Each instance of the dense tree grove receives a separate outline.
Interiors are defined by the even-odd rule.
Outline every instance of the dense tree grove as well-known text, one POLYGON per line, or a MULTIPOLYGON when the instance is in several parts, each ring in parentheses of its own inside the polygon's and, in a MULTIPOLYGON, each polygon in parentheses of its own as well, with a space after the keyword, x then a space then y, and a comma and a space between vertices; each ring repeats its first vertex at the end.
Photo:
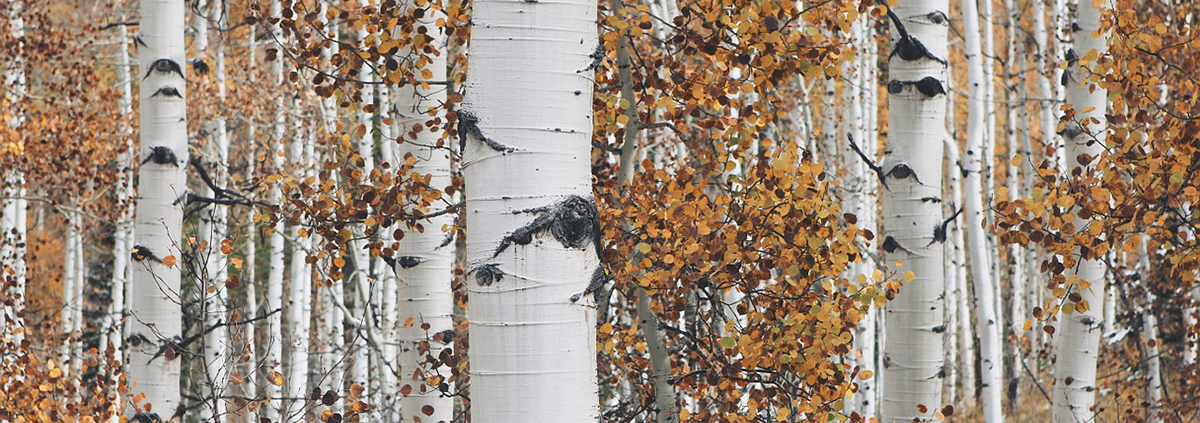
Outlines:
POLYGON ((0 0, 0 420, 7 422, 683 422, 922 421, 1186 422, 1200 420, 1200 133, 1199 4, 1182 0, 410 0, 0 0))

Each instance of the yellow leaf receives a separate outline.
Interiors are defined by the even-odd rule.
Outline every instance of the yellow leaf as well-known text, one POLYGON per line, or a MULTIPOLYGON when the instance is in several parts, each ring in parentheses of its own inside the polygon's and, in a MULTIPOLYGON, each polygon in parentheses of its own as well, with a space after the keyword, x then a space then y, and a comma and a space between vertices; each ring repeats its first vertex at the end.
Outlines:
POLYGON ((173 255, 168 255, 162 259, 162 263, 168 267, 173 267, 177 262, 177 258, 173 255))
POLYGON ((651 251, 651 247, 648 243, 642 242, 637 245, 637 250, 643 254, 647 254, 651 251))
POLYGON ((904 283, 905 282, 911 282, 915 279, 915 275, 913 271, 907 271, 903 276, 904 283))
POLYGON ((873 372, 869 370, 868 370, 861 372, 859 375, 859 379, 864 381, 869 379, 873 376, 873 372))
POLYGON ((55 379, 61 377, 63 373, 61 369, 59 368, 55 368, 50 371, 48 376, 52 379, 55 379))
POLYGON ((272 371, 269 375, 269 382, 276 386, 282 386, 284 380, 283 375, 276 371, 272 371))

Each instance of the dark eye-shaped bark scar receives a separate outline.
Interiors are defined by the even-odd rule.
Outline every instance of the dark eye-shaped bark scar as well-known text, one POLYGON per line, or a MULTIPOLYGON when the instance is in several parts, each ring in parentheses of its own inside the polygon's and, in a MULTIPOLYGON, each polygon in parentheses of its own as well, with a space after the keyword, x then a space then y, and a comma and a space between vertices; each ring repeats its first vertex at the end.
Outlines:
POLYGON ((381 257, 389 267, 394 269, 398 265, 402 268, 407 269, 415 267, 426 261, 418 256, 401 256, 397 258, 389 257, 383 256, 385 257, 381 257))
MULTIPOLYGON (((900 34, 900 37, 889 57, 899 55, 902 60, 909 61, 913 61, 925 58, 931 59, 944 65, 948 64, 946 60, 936 57, 917 39, 910 35, 896 14, 889 7, 886 12, 900 34)), ((944 15, 939 12, 935 12, 925 16, 932 22, 936 24, 945 23, 944 15)))
POLYGON ((183 97, 175 87, 165 86, 157 90, 153 95, 149 96, 152 98, 161 95, 165 97, 174 97, 182 99, 183 97))
POLYGON ((924 185, 914 171, 905 163, 899 163, 894 166, 885 176, 900 179, 912 178, 919 184, 924 185))
POLYGON ((589 283, 584 292, 572 296, 570 301, 576 302, 585 295, 593 294, 596 302, 600 301, 600 288, 611 279, 607 272, 602 264, 598 264, 594 270, 589 283))
POLYGON ((601 251, 601 233, 598 218, 598 211, 594 201, 577 195, 572 195, 553 205, 515 211, 514 213, 538 213, 537 217, 530 223, 514 231, 503 238, 493 255, 493 259, 513 244, 528 245, 537 234, 548 230, 563 246, 570 248, 585 249, 589 243, 593 245, 598 257, 601 251))
POLYGON ((155 164, 166 165, 172 165, 179 168, 178 159, 173 150, 166 146, 155 146, 151 148, 150 155, 143 160, 142 164, 145 164, 149 162, 154 162, 155 164))
POLYGON ((883 242, 882 247, 886 253, 893 253, 897 250, 902 250, 911 254, 913 252, 900 245, 898 241, 897 242, 893 236, 887 236, 883 242))
POLYGON ((931 245, 937 242, 945 242, 947 235, 947 228, 950 223, 956 220, 956 219, 964 210, 960 208, 947 219, 946 219, 939 225, 934 228, 933 237, 932 241, 927 246, 931 245))
POLYGON ((147 247, 140 245, 135 245, 131 252, 131 256, 133 260, 138 261, 148 260, 160 263, 163 263, 162 259, 160 258, 152 251, 147 247))
POLYGON ((499 269, 498 264, 492 263, 488 263, 479 266, 474 269, 475 276, 477 284, 481 286, 489 286, 502 280, 504 275, 503 271, 499 269))
POLYGON ((154 61, 150 66, 150 68, 142 79, 146 79, 152 72, 173 73, 177 74, 182 79, 186 79, 179 64, 167 58, 162 58, 154 61))
POLYGON ((468 110, 462 109, 457 112, 458 118, 457 127, 457 131, 460 138, 460 152, 464 151, 468 137, 473 137, 481 141, 494 150, 502 152, 512 152, 516 149, 507 146, 484 135, 478 125, 480 120, 474 113, 468 110))
POLYGON ((416 256, 401 256, 395 260, 396 262, 401 268, 408 269, 418 266, 426 260, 416 256))
POLYGON ((583 69, 577 71, 577 73, 581 73, 593 70, 599 69, 601 66, 606 54, 602 43, 598 43, 592 54, 591 52, 588 57, 592 58, 592 62, 590 62, 588 66, 583 69))
POLYGON ((917 81, 907 81, 893 80, 888 85, 888 91, 892 94, 899 94, 905 85, 914 85, 921 94, 928 98, 931 98, 941 94, 947 94, 941 82, 936 77, 928 76, 917 81))

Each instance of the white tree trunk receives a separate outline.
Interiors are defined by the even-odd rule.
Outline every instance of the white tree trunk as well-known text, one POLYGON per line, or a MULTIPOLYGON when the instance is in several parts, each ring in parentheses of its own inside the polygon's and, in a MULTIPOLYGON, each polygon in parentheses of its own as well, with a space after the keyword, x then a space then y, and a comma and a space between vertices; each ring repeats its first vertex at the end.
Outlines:
POLYGON ((185 169, 188 162, 186 115, 186 66, 184 36, 184 2, 180 0, 141 0, 140 36, 145 45, 141 49, 139 69, 144 70, 140 87, 141 122, 139 151, 142 163, 139 168, 133 273, 129 301, 132 316, 129 320, 130 345, 129 371, 130 393, 144 392, 148 403, 154 406, 149 412, 165 421, 171 418, 180 402, 180 351, 175 351, 170 342, 179 341, 182 331, 180 285, 180 265, 166 266, 163 259, 176 260, 180 257, 182 211, 183 203, 177 200, 187 192, 185 169))
MULTIPOLYGON (((875 88, 874 75, 868 73, 868 62, 875 60, 865 16, 853 23, 854 38, 858 44, 857 49, 862 52, 854 61, 843 61, 844 72, 848 72, 849 84, 845 85, 845 111, 843 115, 848 123, 847 130, 863 153, 874 162, 877 154, 877 135, 867 131, 868 115, 875 111, 866 107, 869 103, 868 97, 875 88)), ((844 209, 856 216, 858 227, 877 233, 875 214, 877 207, 876 197, 877 177, 853 150, 844 147, 841 152, 843 166, 849 173, 843 195, 844 209)), ((855 329, 853 362, 862 369, 876 372, 876 309, 873 304, 866 312, 855 329)), ((865 380, 858 380, 858 389, 849 408, 867 419, 876 416, 875 382, 873 377, 865 380)), ((868 254, 862 254, 859 261, 848 268, 845 276, 852 281, 860 275, 871 278, 876 268, 868 254)))
MULTIPOLYGON (((267 320, 268 329, 266 342, 267 346, 263 370, 268 376, 274 373, 282 373, 284 339, 282 330, 283 312, 283 288, 285 272, 285 252, 284 223, 281 219, 269 229, 269 268, 266 300, 268 313, 273 313, 267 320)), ((284 161, 283 153, 285 138, 285 102, 283 58, 278 56, 271 64, 271 71, 275 85, 279 91, 275 95, 275 119, 270 152, 274 172, 283 173, 284 161)), ((281 412, 287 402, 282 398, 282 388, 268 377, 265 386, 265 396, 271 403, 266 407, 265 418, 274 421, 280 421, 281 412)), ((273 204, 282 204, 283 200, 280 182, 271 185, 267 200, 273 204)), ((277 18, 281 16, 280 0, 272 0, 270 4, 270 16, 277 18)), ((282 32, 278 23, 271 26, 274 41, 282 38, 282 32)), ((275 49, 282 49, 281 45, 276 42, 275 49)))
MULTIPOLYGON (((204 246, 197 252, 201 262, 197 268, 203 272, 204 326, 203 360, 207 379, 204 384, 210 396, 205 406, 200 407, 199 413, 202 421, 209 421, 225 414, 225 402, 220 397, 224 395, 228 377, 228 327, 222 326, 212 330, 226 320, 226 307, 228 300, 228 292, 225 288, 227 257, 222 251, 222 241, 226 239, 228 207, 224 205, 212 204, 201 212, 197 233, 204 246)), ((213 108, 217 116, 205 125, 207 134, 204 147, 205 167, 216 188, 225 189, 228 178, 228 152, 229 148, 225 120, 220 114, 225 100, 225 78, 224 51, 222 43, 217 43, 215 55, 214 78, 217 90, 217 107, 213 108)), ((210 20, 220 25, 223 12, 220 0, 210 5, 204 0, 198 3, 198 12, 194 17, 196 61, 204 60, 208 53, 208 24, 210 20)), ((216 198, 216 192, 205 184, 198 192, 207 197, 216 198)))
POLYGON ((944 298, 943 249, 944 233, 939 236, 943 223, 940 199, 941 193, 944 121, 946 110, 944 94, 948 53, 946 12, 950 10, 946 0, 902 0, 893 11, 903 27, 893 24, 894 49, 908 52, 889 56, 889 129, 883 169, 886 185, 883 191, 883 247, 889 270, 907 281, 886 308, 883 379, 884 397, 881 411, 884 422, 929 421, 940 408, 944 361, 942 343, 944 298), (902 262, 904 267, 896 267, 895 262, 902 262))
MULTIPOLYGON (((1069 423, 1092 420, 1096 385, 1096 368, 1100 336, 1104 325, 1102 313, 1105 300, 1106 268, 1104 262, 1097 260, 1080 260, 1073 274, 1068 275, 1068 290, 1079 294, 1087 305, 1086 311, 1060 315, 1060 324, 1057 333, 1059 347, 1054 369, 1053 418, 1056 423, 1069 423)), ((1066 164, 1071 171, 1091 172, 1104 148, 1106 121, 1107 91, 1092 81, 1093 75, 1078 62, 1071 63, 1066 91, 1066 102, 1076 110, 1075 118, 1064 127, 1066 142, 1066 164), (1078 159, 1082 154, 1092 158, 1088 166, 1081 166, 1078 159), (1096 123, 1081 127, 1085 119, 1094 119, 1096 123)), ((1091 1, 1083 0, 1078 3, 1078 22, 1080 30, 1074 31, 1075 52, 1083 58, 1091 49, 1102 55, 1106 50, 1107 34, 1091 35, 1100 27, 1100 12, 1091 1)), ((1081 219, 1077 227, 1086 227, 1089 219, 1081 219)))
MULTIPOLYGON (((285 324, 288 329, 284 339, 287 352, 286 376, 283 387, 285 396, 283 416, 284 421, 303 421, 307 412, 306 407, 306 399, 308 395, 308 381, 311 316, 312 284, 312 273, 306 262, 312 243, 307 230, 301 225, 294 225, 290 235, 294 238, 290 261, 290 279, 284 312, 285 324)), ((304 178, 311 164, 305 150, 309 139, 303 128, 302 118, 297 117, 291 148, 288 155, 295 168, 294 177, 298 182, 304 178)), ((292 110, 298 113, 301 109, 299 96, 292 101, 292 110)))
POLYGON ((967 141, 962 159, 962 166, 965 183, 965 226, 969 237, 967 248, 970 258, 971 277, 974 289, 976 324, 980 340, 981 363, 980 368, 980 395, 983 408, 983 421, 990 423, 1003 421, 1002 398, 1003 385, 1001 329, 999 322, 996 295, 999 285, 993 277, 990 250, 984 223, 986 219, 983 198, 991 196, 984 192, 983 175, 991 156, 985 154, 984 142, 985 132, 991 130, 985 126, 985 113, 991 108, 985 107, 986 93, 985 88, 992 82, 985 78, 985 58, 980 50, 979 33, 979 14, 974 0, 963 0, 963 24, 968 68, 969 106, 967 141))
POLYGON ((466 195, 467 252, 472 385, 471 390, 471 418, 478 422, 551 421, 594 422, 599 420, 595 356, 595 305, 588 284, 601 269, 592 233, 598 224, 591 185, 592 63, 598 41, 596 24, 597 4, 592 0, 540 3, 481 0, 475 4, 469 72, 464 89, 468 96, 457 116, 466 149, 463 164, 466 195))
MULTIPOLYGON (((407 230, 399 243, 399 255, 394 265, 398 288, 396 318, 396 338, 399 343, 399 366, 400 411, 409 417, 401 421, 448 422, 453 420, 453 398, 444 396, 435 388, 425 383, 432 374, 424 363, 425 355, 436 355, 452 345, 454 301, 452 287, 454 256, 454 245, 452 235, 453 215, 445 214, 419 223, 424 230, 407 230)), ((429 177, 429 187, 442 190, 452 184, 450 152, 455 143, 447 138, 439 149, 444 132, 432 120, 446 118, 442 105, 446 99, 446 91, 440 87, 418 84, 398 87, 395 98, 398 145, 395 166, 411 157, 415 160, 410 172, 429 177)), ((420 68, 430 72, 429 81, 445 80, 448 51, 440 51, 420 68)), ((442 16, 434 13, 420 22, 432 39, 429 44, 440 50, 445 44, 445 35, 433 23, 442 16)), ((443 212, 451 200, 446 193, 426 213, 443 212)))
POLYGON ((1154 313, 1154 296, 1149 289, 1148 280, 1151 274, 1150 260, 1147 248, 1148 236, 1142 236, 1142 241, 1137 250, 1138 267, 1143 293, 1141 312, 1142 322, 1142 328, 1140 334, 1142 346, 1145 377, 1146 381, 1146 402, 1150 404, 1146 409, 1146 421, 1150 423, 1159 423, 1163 421, 1159 416, 1160 407, 1164 398, 1162 372, 1160 343, 1157 317, 1154 313))
MULTIPOLYGON (((945 248, 945 255, 948 261, 945 265, 947 286, 947 301, 955 303, 946 307, 954 309, 952 320, 946 323, 955 354, 947 354, 950 359, 948 375, 956 379, 953 385, 955 391, 950 394, 951 404, 959 404, 966 405, 974 402, 974 389, 976 385, 974 376, 974 336, 966 283, 967 271, 964 252, 965 238, 960 224, 953 222, 946 227, 948 243, 945 248)), ((957 210, 962 204, 961 162, 957 151, 958 146, 952 135, 947 132, 944 136, 946 157, 949 164, 950 197, 945 202, 948 209, 957 210)))
MULTIPOLYGON (((113 264, 111 287, 111 300, 107 313, 101 346, 102 351, 111 343, 113 350, 112 359, 120 364, 121 369, 116 369, 108 375, 113 387, 117 384, 125 366, 123 341, 125 337, 123 317, 127 309, 125 297, 131 269, 129 261, 133 238, 133 220, 134 193, 133 189, 134 147, 132 132, 132 124, 126 120, 132 116, 132 95, 133 83, 128 45, 130 40, 127 27, 123 25, 118 27, 120 42, 118 61, 116 68, 120 89, 118 108, 122 115, 121 124, 125 151, 118 156, 118 179, 115 189, 118 212, 116 227, 114 231, 113 264)), ((110 393, 116 395, 111 423, 118 423, 122 411, 123 393, 115 389, 110 393)))
MULTIPOLYGON (((256 274, 258 235, 258 226, 251 216, 253 210, 246 214, 245 231, 244 260, 241 275, 243 285, 245 289, 245 299, 243 315, 248 317, 248 321, 241 330, 246 352, 245 363, 239 372, 244 378, 240 393, 247 398, 257 398, 258 379, 260 364, 258 359, 260 348, 258 344, 257 329, 259 325, 255 319, 261 314, 258 298, 258 282, 256 274)), ((253 181, 258 163, 257 123, 250 119, 247 123, 246 150, 246 166, 243 181, 253 181)), ((248 31, 248 75, 252 78, 257 77, 256 67, 257 43, 256 31, 248 31)), ((247 410, 242 412, 243 421, 247 423, 255 422, 255 414, 247 410)))
MULTIPOLYGON (((24 328, 23 314, 25 303, 26 278, 25 243, 27 239, 26 211, 27 205, 24 175, 19 169, 0 170, 0 186, 5 187, 0 193, 0 244, 0 262, 11 263, 12 273, 8 273, 4 267, 0 265, 0 283, 4 283, 4 279, 12 278, 11 287, 6 289, 11 305, 6 304, 0 316, 0 332, 19 346, 26 334, 20 330, 15 331, 11 328, 24 328)), ((18 55, 9 60, 9 65, 2 74, 7 89, 4 96, 12 110, 21 110, 17 103, 22 101, 25 94, 26 79, 24 58, 18 55)), ((23 39, 25 35, 24 21, 21 13, 24 7, 23 0, 14 0, 9 3, 8 23, 11 36, 15 39, 23 39)), ((5 124, 11 129, 17 129, 24 121, 24 113, 17 112, 8 114, 5 124)))

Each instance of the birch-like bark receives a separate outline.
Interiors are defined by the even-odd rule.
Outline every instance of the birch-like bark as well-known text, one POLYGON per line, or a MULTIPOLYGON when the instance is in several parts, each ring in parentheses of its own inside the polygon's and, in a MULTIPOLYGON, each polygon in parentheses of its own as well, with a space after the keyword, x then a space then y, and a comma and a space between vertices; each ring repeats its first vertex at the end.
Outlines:
MULTIPOLYGON (((25 244, 27 237, 26 212, 28 205, 27 201, 24 174, 18 169, 8 169, 0 172, 0 186, 4 187, 0 194, 3 199, 0 203, 0 261, 11 263, 12 273, 6 272, 1 265, 0 283, 11 277, 11 283, 4 283, 7 300, 0 317, 0 332, 18 346, 25 337, 23 316, 25 304, 26 277, 25 244)), ((2 74, 6 89, 4 96, 12 112, 8 114, 5 124, 12 130, 18 130, 25 118, 19 104, 24 98, 26 86, 25 61, 22 50, 9 60, 9 64, 2 74)), ((25 28, 23 16, 24 0, 14 0, 9 3, 8 23, 11 36, 18 41, 25 38, 25 28)))
MULTIPOLYGON (((848 124, 846 129, 860 150, 871 160, 875 160, 877 152, 877 136, 867 131, 868 120, 866 116, 873 111, 864 106, 870 103, 867 98, 874 87, 874 77, 868 73, 868 62, 876 59, 865 24, 865 15, 853 23, 853 34, 859 52, 854 61, 843 61, 843 66, 848 75, 848 82, 845 86, 845 111, 843 115, 848 124)), ((849 172, 843 196, 844 208, 856 216, 858 227, 877 233, 875 214, 876 207, 876 177, 862 160, 852 149, 843 148, 841 152, 842 164, 849 172)), ((863 370, 878 371, 875 367, 876 349, 876 309, 872 304, 854 330, 854 362, 863 370)), ((858 389, 849 409, 868 419, 876 416, 875 382, 874 377, 858 381, 858 389)), ((870 259, 871 254, 862 254, 859 261, 848 267, 845 277, 853 281, 861 275, 871 278, 876 266, 870 259)))
POLYGON ((986 86, 991 84, 984 71, 986 62, 980 48, 979 31, 979 17, 975 0, 963 0, 963 24, 968 70, 969 103, 967 141, 962 159, 962 164, 965 193, 965 227, 968 234, 967 250, 970 257, 971 277, 974 289, 975 321, 980 342, 980 394, 984 421, 990 423, 1003 421, 1002 399, 1003 384, 1001 331, 996 300, 998 284, 992 272, 991 253, 984 224, 986 219, 983 198, 991 196, 984 193, 983 177, 988 165, 983 162, 991 160, 991 155, 985 155, 985 131, 991 131, 986 126, 986 86))
MULTIPOLYGON (((436 355, 452 346, 454 301, 452 287, 454 256, 454 244, 452 236, 453 215, 445 214, 420 223, 424 230, 408 230, 399 242, 399 255, 394 266, 398 289, 396 313, 400 376, 398 380, 400 412, 408 416, 403 421, 450 422, 453 418, 454 400, 426 383, 426 377, 432 375, 423 360, 426 354, 436 355)), ((431 121, 446 118, 442 106, 448 95, 443 87, 424 85, 428 82, 446 79, 447 54, 445 33, 433 24, 444 16, 435 12, 421 21, 435 51, 415 74, 420 76, 427 69, 430 79, 396 88, 395 105, 399 142, 396 147, 397 165, 410 157, 415 160, 410 172, 428 176, 430 187, 443 190, 452 183, 450 152, 454 143, 448 139, 443 139, 444 131, 431 121)), ((444 211, 447 204, 439 201, 425 213, 438 213, 444 211)))
POLYGON ((1142 240, 1137 249, 1138 272, 1142 286, 1143 296, 1141 300, 1141 307, 1142 329, 1139 334, 1141 339, 1143 356, 1142 360, 1146 383, 1146 421, 1150 423, 1160 423, 1164 420, 1159 416, 1160 407, 1164 398, 1160 343, 1159 339, 1158 319, 1154 311, 1154 295, 1149 289, 1147 282, 1152 270, 1149 255, 1147 248, 1148 236, 1142 236, 1142 240))
MULTIPOLYGON (((309 351, 310 345, 312 274, 306 260, 313 243, 302 225, 293 225, 291 235, 294 239, 290 260, 290 278, 284 313, 288 330, 283 339, 287 350, 287 363, 283 389, 286 397, 282 414, 284 421, 301 421, 305 419, 308 390, 309 351)), ((311 166, 310 157, 306 152, 309 135, 304 132, 302 117, 297 117, 290 149, 288 156, 295 166, 296 170, 294 179, 303 180, 311 166)), ((292 110, 298 113, 301 109, 299 95, 293 97, 292 110)))
MULTIPOLYGON (((253 211, 249 211, 246 216, 245 228, 244 261, 241 276, 245 290, 244 316, 257 317, 261 312, 258 300, 258 283, 256 270, 258 237, 258 225, 250 215, 253 211)), ((239 373, 245 378, 241 388, 241 394, 250 398, 257 398, 258 376, 260 347, 258 343, 257 330, 259 326, 256 320, 244 324, 242 331, 246 354, 245 361, 239 373)), ((253 181, 258 163, 257 122, 250 118, 247 122, 246 148, 247 152, 243 181, 253 181)), ((255 29, 248 32, 248 75, 252 79, 257 77, 256 62, 258 43, 255 29)), ((254 413, 245 410, 242 415, 244 422, 251 423, 255 421, 254 413)))
MULTIPOLYGON (((947 240, 944 255, 947 259, 946 267, 947 295, 948 308, 953 310, 947 326, 952 350, 956 354, 946 354, 949 361, 947 375, 953 379, 952 390, 949 396, 951 404, 971 404, 975 401, 974 392, 975 384, 974 371, 974 335, 968 298, 966 261, 963 249, 965 238, 960 226, 956 221, 946 226, 947 240)), ((955 210, 962 206, 961 164, 958 153, 958 145, 948 130, 944 136, 945 150, 949 167, 949 197, 945 202, 948 209, 955 210)))
MULTIPOLYGON (((1053 406, 1053 418, 1056 423, 1069 423, 1093 420, 1097 384, 1096 369, 1100 336, 1104 326, 1102 312, 1105 303, 1106 267, 1101 260, 1081 259, 1068 279, 1068 291, 1080 294, 1087 311, 1061 315, 1057 333, 1059 345, 1054 371, 1053 406)), ((1066 141, 1066 162, 1072 175, 1095 171, 1095 163, 1105 148, 1107 91, 1092 78, 1098 78, 1079 60, 1071 63, 1067 71, 1066 101, 1075 111, 1075 117, 1066 123, 1063 130, 1066 141), (1081 156, 1088 165, 1080 165, 1081 156)), ((1106 51, 1107 33, 1092 35, 1100 29, 1100 11, 1091 1, 1083 0, 1078 3, 1077 16, 1078 30, 1074 31, 1074 51, 1082 58, 1092 51, 1102 56, 1106 51)), ((1082 219, 1077 226, 1085 228, 1090 219, 1082 219)))
POLYGON ((181 338, 182 331, 179 263, 169 266, 165 262, 174 262, 180 257, 182 212, 183 202, 177 201, 186 191, 185 167, 188 162, 186 115, 186 65, 184 37, 184 2, 180 0, 141 0, 140 30, 143 43, 139 58, 142 74, 140 89, 140 155, 142 163, 138 171, 138 197, 135 224, 135 239, 132 284, 129 297, 131 317, 128 322, 130 336, 129 379, 131 395, 140 392, 147 394, 141 410, 165 421, 171 419, 180 403, 180 352, 170 345, 181 338), (148 411, 144 403, 153 404, 148 411))
POLYGON ((599 225, 591 186, 590 157, 591 153, 593 72, 597 46, 597 3, 593 0, 572 0, 540 3, 479 0, 472 15, 472 46, 463 107, 457 112, 465 148, 463 166, 466 200, 467 252, 472 385, 471 390, 471 419, 481 422, 595 422, 599 420, 595 356, 595 303, 588 284, 601 269, 593 234, 599 225))
POLYGON ((888 137, 883 167, 883 247, 890 271, 907 281, 886 308, 883 379, 884 399, 881 411, 884 422, 930 421, 940 407, 944 359, 941 339, 944 328, 943 222, 941 204, 943 140, 946 101, 943 97, 946 78, 948 2, 944 0, 902 0, 895 8, 892 36, 896 53, 889 58, 888 137))
MULTIPOLYGON (((267 346, 263 369, 267 376, 282 372, 284 339, 282 329, 283 311, 283 287, 285 272, 285 254, 284 221, 278 220, 269 230, 269 268, 266 300, 268 311, 281 310, 281 312, 271 314, 267 320, 267 346)), ((284 173, 285 111, 285 100, 283 59, 277 58, 271 64, 272 78, 277 90, 275 97, 275 119, 269 155, 272 160, 273 172, 284 173)), ((285 403, 282 399, 282 388, 271 378, 265 378, 269 383, 265 384, 265 397, 271 402, 266 405, 265 418, 274 421, 280 421, 281 412, 285 403)), ((271 185, 267 200, 274 204, 282 204, 282 189, 279 182, 271 185)), ((277 43, 283 36, 278 23, 271 25, 272 38, 276 41, 275 49, 283 49, 283 45, 277 43)), ((270 4, 270 16, 278 18, 282 17, 280 0, 272 0, 270 4)))
MULTIPOLYGON (((209 394, 208 404, 199 408, 200 419, 205 422, 226 414, 226 406, 223 398, 229 374, 227 365, 228 327, 221 325, 226 318, 226 305, 228 301, 228 292, 225 288, 227 257, 221 250, 222 242, 226 237, 228 206, 213 204, 202 211, 198 226, 198 233, 203 245, 198 255, 202 262, 197 268, 202 269, 204 312, 204 325, 203 360, 206 378, 204 385, 209 394)), ((217 107, 213 108, 216 116, 205 125, 207 134, 204 153, 207 171, 217 189, 224 189, 228 179, 228 153, 229 149, 225 118, 220 116, 226 96, 224 54, 223 43, 217 42, 215 55, 214 78, 217 90, 217 107)), ((222 1, 216 0, 211 5, 202 0, 198 4, 198 12, 194 17, 196 61, 202 61, 207 56, 209 20, 216 22, 219 27, 223 14, 222 1)), ((215 191, 206 185, 199 190, 203 196, 215 198, 215 191)))
MULTIPOLYGON (((116 70, 120 88, 120 95, 118 99, 118 110, 122 113, 121 125, 125 151, 118 156, 118 179, 115 190, 118 213, 117 221, 113 236, 114 242, 113 253, 114 257, 110 292, 111 300, 107 313, 101 350, 107 348, 110 343, 113 350, 112 359, 119 364, 120 368, 113 371, 108 375, 111 385, 116 387, 125 366, 124 349, 123 342, 125 338, 124 318, 127 308, 125 297, 131 269, 129 252, 132 247, 134 194, 133 190, 134 146, 132 134, 132 124, 127 121, 132 115, 132 97, 133 81, 128 47, 130 39, 127 26, 122 25, 117 28, 120 41, 116 70)), ((116 396, 113 402, 113 416, 110 422, 118 423, 122 412, 123 392, 115 388, 110 394, 116 396)))

